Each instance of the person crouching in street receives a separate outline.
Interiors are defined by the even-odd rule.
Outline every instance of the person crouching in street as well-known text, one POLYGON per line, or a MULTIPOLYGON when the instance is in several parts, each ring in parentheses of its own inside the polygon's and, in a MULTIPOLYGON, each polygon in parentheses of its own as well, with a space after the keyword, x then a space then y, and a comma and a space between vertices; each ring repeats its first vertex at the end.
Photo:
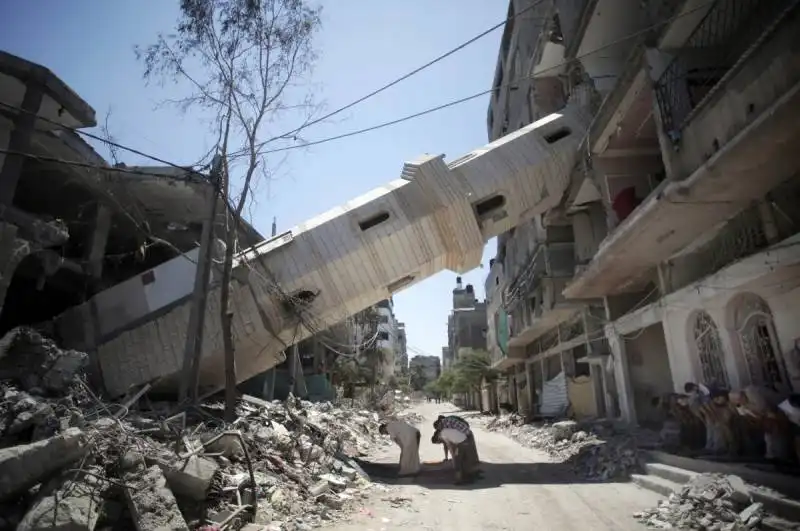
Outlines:
POLYGON ((401 451, 398 475, 402 477, 415 475, 419 473, 421 466, 419 453, 419 449, 421 438, 421 434, 419 430, 407 423, 402 421, 391 421, 380 425, 379 429, 379 433, 390 436, 393 441, 400 447, 401 451))
POLYGON ((466 421, 456 416, 440 416, 434 423, 435 432, 431 440, 433 444, 444 444, 446 449, 452 455, 456 484, 464 483, 473 479, 479 474, 479 459, 475 442, 474 435, 466 421))

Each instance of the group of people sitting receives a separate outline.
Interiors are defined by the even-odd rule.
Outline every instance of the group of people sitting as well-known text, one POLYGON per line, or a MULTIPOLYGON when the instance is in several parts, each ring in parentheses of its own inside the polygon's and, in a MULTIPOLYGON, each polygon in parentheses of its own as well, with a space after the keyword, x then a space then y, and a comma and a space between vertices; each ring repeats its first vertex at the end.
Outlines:
POLYGON ((800 394, 784 395, 766 386, 750 385, 740 390, 732 391, 713 386, 689 382, 685 384, 683 394, 672 393, 654 400, 667 412, 668 418, 661 436, 680 446, 701 449, 711 454, 735 456, 761 456, 768 460, 785 462, 789 461, 800 462, 800 394), (668 429, 669 423, 678 429, 668 429), (668 432, 674 433, 675 437, 669 437, 668 432))
MULTIPOLYGON (((434 444, 442 444, 444 448, 444 463, 452 456, 455 484, 464 484, 472 481, 480 475, 480 462, 474 435, 468 422, 459 416, 439 416, 433 424, 434 433, 430 441, 434 444)), ((395 420, 380 425, 379 430, 381 434, 389 435, 401 450, 399 469, 398 475, 402 477, 415 476, 420 472, 421 466, 419 451, 421 439, 421 432, 415 427, 403 421, 395 420)))

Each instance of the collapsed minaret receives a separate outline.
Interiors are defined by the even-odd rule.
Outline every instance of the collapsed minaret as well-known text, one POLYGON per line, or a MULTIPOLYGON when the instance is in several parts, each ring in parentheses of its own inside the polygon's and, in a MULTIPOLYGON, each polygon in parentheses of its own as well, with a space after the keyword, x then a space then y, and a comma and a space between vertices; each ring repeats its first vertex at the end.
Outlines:
MULTIPOLYGON (((479 266, 485 241, 559 204, 567 188, 589 120, 579 105, 572 105, 447 164, 442 156, 426 155, 404 165, 400 178, 245 250, 236 257, 232 298, 238 380, 243 381, 282 362, 285 348, 445 269, 463 273, 479 266)), ((174 386, 181 368, 189 310, 188 300, 139 325, 106 338, 96 349, 105 385, 111 394, 122 394, 132 385, 156 381, 162 386, 174 386)), ((206 392, 224 386, 223 353, 219 313, 219 288, 214 286, 209 294, 201 364, 201 384, 206 392)))

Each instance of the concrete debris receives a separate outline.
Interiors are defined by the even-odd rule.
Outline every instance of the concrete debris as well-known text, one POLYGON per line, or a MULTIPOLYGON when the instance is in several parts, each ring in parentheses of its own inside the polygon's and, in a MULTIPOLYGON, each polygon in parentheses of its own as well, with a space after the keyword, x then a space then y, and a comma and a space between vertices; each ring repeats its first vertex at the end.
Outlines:
POLYGON ((236 422, 228 424, 223 419, 223 404, 210 400, 182 411, 174 403, 152 401, 142 389, 135 389, 117 404, 106 401, 85 382, 86 354, 59 349, 53 342, 32 330, 19 328, 0 339, 0 471, 0 530, 18 528, 28 531, 50 529, 238 529, 252 523, 252 528, 288 531, 313 528, 342 517, 353 504, 366 496, 370 480, 351 458, 365 455, 375 444, 392 444, 377 434, 380 420, 394 410, 393 417, 418 422, 414 415, 383 404, 379 412, 365 407, 349 407, 290 399, 270 402, 245 395, 238 401, 236 422))
POLYGON ((641 439, 647 439, 647 445, 651 446, 653 440, 658 439, 658 434, 643 431, 632 433, 616 430, 611 424, 601 421, 582 423, 569 420, 552 423, 534 423, 526 424, 517 414, 495 417, 486 424, 487 430, 504 432, 525 446, 545 451, 556 461, 572 464, 577 474, 586 479, 602 481, 624 478, 639 468, 637 444, 641 439))
POLYGON ((73 478, 65 478, 60 482, 56 482, 57 486, 54 491, 46 495, 41 496, 31 507, 17 527, 18 531, 67 530, 74 531, 93 531, 98 521, 103 501, 99 494, 108 486, 92 475, 83 474, 76 478, 73 473, 73 478))
POLYGON ((158 465, 146 469, 129 472, 123 475, 127 485, 125 491, 128 507, 136 527, 137 531, 150 531, 169 530, 180 531, 189 529, 183 517, 173 494, 166 484, 166 479, 158 465))
POLYGON ((73 384, 75 376, 83 370, 88 363, 88 355, 82 352, 59 349, 55 343, 33 329, 19 327, 8 332, 0 341, 0 379, 15 379, 23 389, 30 391, 34 389, 58 393, 64 392, 73 384))
POLYGON ((703 474, 694 477, 691 481, 672 494, 656 508, 634 514, 636 518, 650 528, 663 529, 692 529, 712 531, 741 531, 758 528, 766 516, 763 504, 751 501, 747 492, 742 490, 744 484, 739 477, 711 474, 703 474))
POLYGON ((88 443, 86 435, 77 428, 69 428, 61 434, 49 439, 24 445, 0 449, 0 468, 3 472, 0 476, 0 501, 22 493, 28 489, 50 478, 68 465, 72 464, 82 457, 88 451, 88 443))

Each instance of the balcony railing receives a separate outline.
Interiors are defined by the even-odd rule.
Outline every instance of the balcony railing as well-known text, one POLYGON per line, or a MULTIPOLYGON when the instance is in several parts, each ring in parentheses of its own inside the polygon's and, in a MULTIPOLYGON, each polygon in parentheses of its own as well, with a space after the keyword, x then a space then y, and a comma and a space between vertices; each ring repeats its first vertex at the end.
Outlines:
POLYGON ((772 0, 717 0, 681 49, 677 53, 656 83, 655 90, 665 131, 675 142, 695 112, 716 92, 725 77, 745 54, 756 45, 762 38, 797 3, 772 0))
POLYGON ((573 243, 546 243, 537 245, 525 266, 509 285, 506 292, 505 303, 506 307, 511 307, 521 300, 526 299, 528 294, 532 293, 539 286, 541 279, 558 277, 563 278, 571 278, 575 271, 575 255, 573 243))

